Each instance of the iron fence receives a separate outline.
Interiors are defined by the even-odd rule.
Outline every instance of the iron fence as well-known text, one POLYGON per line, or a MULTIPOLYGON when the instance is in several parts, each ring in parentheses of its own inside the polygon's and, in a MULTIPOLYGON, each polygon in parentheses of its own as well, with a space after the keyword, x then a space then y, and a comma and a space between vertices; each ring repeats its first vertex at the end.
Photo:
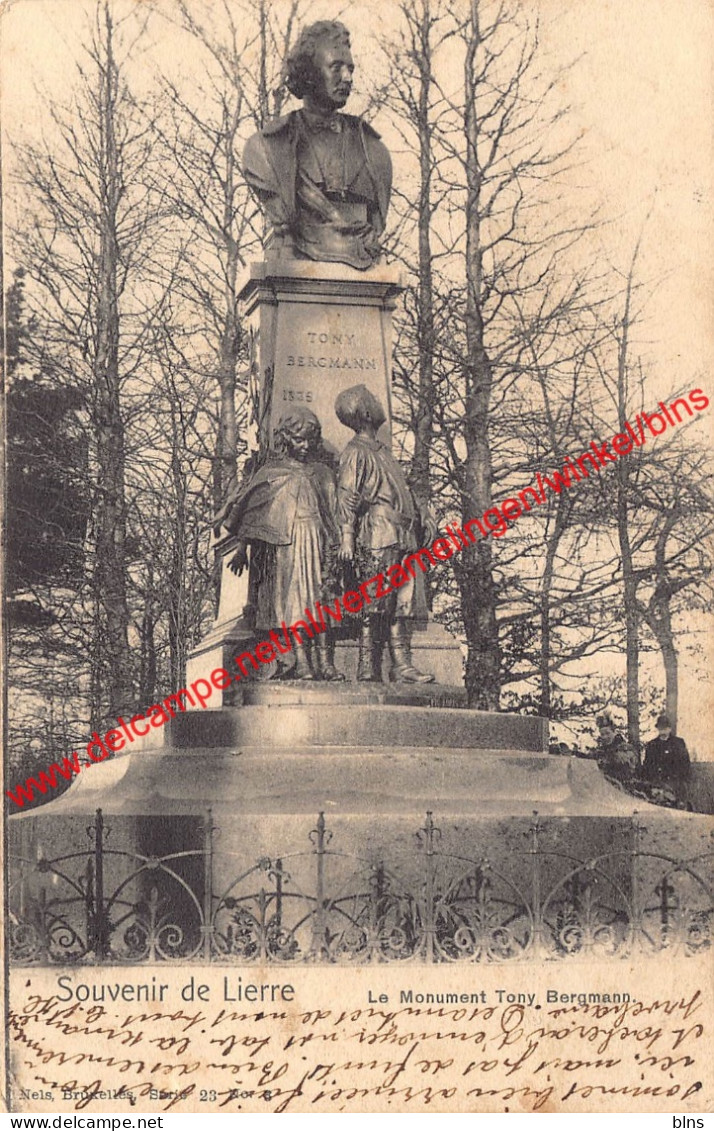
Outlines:
POLYGON ((217 828, 209 811, 194 830, 196 845, 155 856, 113 846, 101 809, 86 830, 87 847, 52 858, 12 856, 8 932, 12 960, 23 965, 179 962, 258 963, 465 963, 633 957, 665 950, 689 956, 711 946, 714 900, 711 881, 712 851, 681 860, 643 845, 644 826, 633 818, 622 844, 583 859, 568 845, 544 843, 544 823, 535 816, 525 832, 523 848, 496 860, 445 851, 431 811, 416 835, 417 849, 404 867, 339 851, 321 813, 303 851, 245 862, 233 853, 215 850, 217 828))

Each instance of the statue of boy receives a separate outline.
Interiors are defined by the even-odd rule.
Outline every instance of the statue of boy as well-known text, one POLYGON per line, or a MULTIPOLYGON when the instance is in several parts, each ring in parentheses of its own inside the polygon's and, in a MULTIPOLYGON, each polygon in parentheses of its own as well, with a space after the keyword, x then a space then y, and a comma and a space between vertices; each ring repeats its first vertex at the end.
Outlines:
POLYGON ((297 408, 281 416, 274 431, 274 451, 266 463, 230 496, 216 520, 240 540, 236 551, 228 566, 239 575, 248 563, 248 545, 251 544, 251 567, 257 595, 256 629, 267 633, 286 625, 282 639, 290 642, 285 650, 278 645, 279 634, 272 636, 281 655, 294 651, 294 663, 282 666, 278 677, 302 680, 341 680, 345 678, 334 667, 334 639, 329 628, 319 634, 306 617, 306 609, 312 612, 319 600, 334 599, 337 593, 337 555, 338 533, 335 517, 335 477, 322 444, 321 424, 309 409, 297 408))
POLYGON ((363 271, 376 263, 380 254, 379 238, 384 230, 391 189, 392 170, 390 156, 375 130, 361 118, 339 113, 350 95, 354 67, 347 28, 338 21, 319 21, 304 29, 286 61, 286 81, 289 91, 304 102, 302 108, 267 123, 262 131, 247 140, 242 161, 246 180, 267 214, 279 246, 283 245, 289 254, 321 261, 343 262, 363 271))
MULTIPOLYGON (((386 419, 382 406, 365 385, 358 385, 343 391, 335 401, 337 418, 356 433, 340 457, 337 490, 337 517, 341 529, 340 560, 352 563, 360 584, 375 577, 418 548, 417 535, 421 521, 418 510, 401 468, 388 447, 377 439, 377 432, 386 419)), ((411 659, 410 621, 427 617, 421 573, 416 572, 406 584, 365 607, 359 637, 358 681, 381 682, 383 642, 388 639, 391 663, 390 680, 414 683, 431 683, 435 677, 415 669, 411 659)))

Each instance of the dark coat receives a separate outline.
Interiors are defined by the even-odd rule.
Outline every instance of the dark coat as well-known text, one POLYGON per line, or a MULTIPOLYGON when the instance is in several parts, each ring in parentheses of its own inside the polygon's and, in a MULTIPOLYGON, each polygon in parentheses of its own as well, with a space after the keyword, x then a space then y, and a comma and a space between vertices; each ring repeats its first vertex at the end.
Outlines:
POLYGON ((686 745, 683 739, 671 734, 667 739, 663 740, 659 736, 646 744, 643 768, 643 776, 650 780, 669 780, 686 778, 689 774, 690 766, 690 760, 686 745))
MULTIPOLYGON (((248 183, 261 199, 272 198, 273 202, 268 211, 272 221, 293 226, 297 216, 297 175, 298 111, 289 114, 268 122, 260 133, 253 135, 246 144, 243 157, 243 170, 248 183)), ((344 127, 356 140, 369 172, 373 190, 373 219, 377 234, 384 230, 390 195, 392 171, 389 153, 375 130, 363 119, 343 113, 344 127)))
POLYGON ((623 782, 628 781, 632 778, 636 767, 636 756, 623 735, 617 732, 610 743, 601 742, 595 753, 600 769, 609 777, 623 782))

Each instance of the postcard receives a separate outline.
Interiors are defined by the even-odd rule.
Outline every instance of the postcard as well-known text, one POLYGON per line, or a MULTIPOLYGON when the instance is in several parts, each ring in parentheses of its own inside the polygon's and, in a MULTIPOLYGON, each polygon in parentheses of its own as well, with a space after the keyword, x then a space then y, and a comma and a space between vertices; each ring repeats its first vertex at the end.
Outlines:
POLYGON ((365 0, 344 7, 317 0, 7 0, 0 11, 4 416, 4 850, 5 1104, 14 1113, 119 1117, 151 1128, 167 1113, 428 1112, 649 1112, 687 1117, 712 1110, 714 745, 712 741, 712 275, 711 6, 703 1, 623 0, 618 4, 365 0))

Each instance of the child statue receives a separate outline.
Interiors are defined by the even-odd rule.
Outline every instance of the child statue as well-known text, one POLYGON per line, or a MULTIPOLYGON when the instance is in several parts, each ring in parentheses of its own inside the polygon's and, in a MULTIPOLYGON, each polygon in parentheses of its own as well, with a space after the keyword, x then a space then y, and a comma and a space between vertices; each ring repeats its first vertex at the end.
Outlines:
MULTIPOLYGON (((335 407, 337 418, 356 433, 340 457, 337 491, 337 515, 341 533, 339 556, 341 561, 351 563, 361 584, 386 570, 418 547, 420 515, 401 468, 388 447, 377 439, 377 431, 387 418, 382 406, 365 385, 347 388, 336 398, 335 407)), ((417 574, 404 586, 363 609, 359 641, 358 681, 381 682, 383 644, 388 641, 391 663, 390 680, 413 683, 431 683, 435 676, 420 671, 411 663, 410 622, 427 616, 421 575, 417 574)))
POLYGON ((256 592, 256 630, 269 633, 282 625, 286 652, 293 652, 294 663, 280 667, 279 678, 302 680, 344 680, 334 665, 334 639, 328 627, 321 634, 306 619, 306 610, 312 611, 319 600, 334 599, 337 589, 337 556, 338 534, 335 517, 335 477, 322 444, 321 424, 309 409, 297 408, 281 416, 273 433, 273 451, 267 462, 228 499, 217 519, 240 541, 228 567, 240 575, 248 563, 248 544, 251 548, 251 566, 256 592))

